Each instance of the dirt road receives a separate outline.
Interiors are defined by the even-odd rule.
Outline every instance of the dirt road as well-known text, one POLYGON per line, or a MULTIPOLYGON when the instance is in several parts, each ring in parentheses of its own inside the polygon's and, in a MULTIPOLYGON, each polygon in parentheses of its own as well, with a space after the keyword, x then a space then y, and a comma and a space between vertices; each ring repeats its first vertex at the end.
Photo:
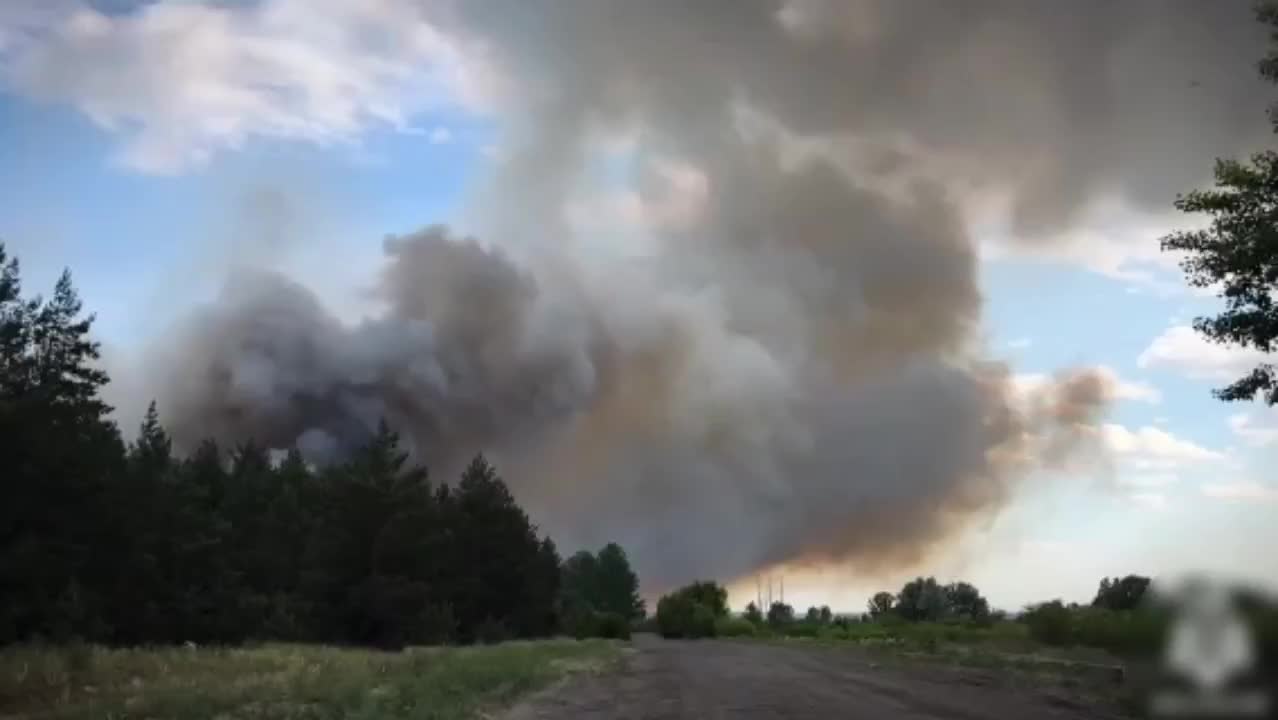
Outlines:
POLYGON ((1112 711, 1088 706, 1066 691, 1018 687, 989 672, 927 667, 886 667, 855 651, 734 641, 667 641, 652 637, 639 637, 618 669, 595 676, 582 676, 535 696, 509 712, 504 720, 593 720, 597 719, 710 720, 735 717, 744 720, 779 720, 785 718, 834 718, 850 720, 950 720, 1089 719, 1118 717, 1112 711))

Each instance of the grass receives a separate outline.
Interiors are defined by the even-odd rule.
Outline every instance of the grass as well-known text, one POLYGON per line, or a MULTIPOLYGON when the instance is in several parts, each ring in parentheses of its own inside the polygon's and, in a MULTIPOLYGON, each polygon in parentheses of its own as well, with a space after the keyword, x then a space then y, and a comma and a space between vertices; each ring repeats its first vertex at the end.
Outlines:
POLYGON ((0 652, 0 717, 15 720, 127 720, 146 718, 181 720, 323 720, 343 718, 354 720, 389 720, 400 718, 447 720, 473 717, 550 683, 570 673, 597 670, 618 657, 621 645, 607 641, 555 640, 460 648, 415 648, 399 653, 303 645, 272 645, 239 649, 107 649, 85 646, 8 648, 0 652))

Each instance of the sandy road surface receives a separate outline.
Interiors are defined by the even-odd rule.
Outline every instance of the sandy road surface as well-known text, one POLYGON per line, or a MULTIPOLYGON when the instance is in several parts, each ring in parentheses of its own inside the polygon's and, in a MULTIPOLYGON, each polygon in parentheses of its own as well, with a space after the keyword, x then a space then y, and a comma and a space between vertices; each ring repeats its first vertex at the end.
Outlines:
POLYGON ((1116 717, 1112 711, 1092 708, 1064 692, 1014 687, 987 673, 924 667, 909 669, 883 667, 855 651, 734 641, 666 641, 653 637, 637 637, 632 650, 616 670, 593 676, 580 676, 536 696, 510 711, 504 720, 693 719, 740 718, 746 720, 778 720, 784 718, 836 718, 850 720, 998 720, 1116 717))

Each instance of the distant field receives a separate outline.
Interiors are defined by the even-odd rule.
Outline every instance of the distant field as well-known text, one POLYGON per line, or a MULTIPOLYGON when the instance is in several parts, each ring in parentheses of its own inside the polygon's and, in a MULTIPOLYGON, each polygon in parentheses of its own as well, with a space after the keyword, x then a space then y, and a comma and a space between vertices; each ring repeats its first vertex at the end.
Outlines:
POLYGON ((25 647, 0 650, 0 717, 36 720, 122 720, 126 718, 298 720, 427 718, 438 720, 473 717, 484 709, 500 706, 570 673, 599 670, 620 654, 620 645, 606 641, 554 640, 461 648, 417 648, 398 653, 299 645, 269 645, 248 649, 190 649, 180 648, 113 650, 89 647, 25 647))

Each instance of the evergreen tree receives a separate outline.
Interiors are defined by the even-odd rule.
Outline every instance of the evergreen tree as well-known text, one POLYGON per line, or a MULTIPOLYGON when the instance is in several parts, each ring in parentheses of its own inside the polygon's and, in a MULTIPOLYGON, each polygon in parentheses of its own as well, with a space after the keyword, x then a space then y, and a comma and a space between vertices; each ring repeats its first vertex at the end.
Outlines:
POLYGON ((123 450, 116 427, 105 418, 110 409, 97 394, 107 377, 93 365, 99 357, 97 344, 88 338, 93 316, 81 316, 82 307, 67 271, 60 276, 50 300, 22 299, 18 262, 7 260, 0 247, 0 437, 0 595, 6 599, 0 612, 0 641, 37 633, 53 637, 107 635, 100 599, 116 577, 111 563, 120 562, 119 541, 122 530, 114 521, 109 491, 122 471, 123 450))
POLYGON ((483 456, 479 454, 465 469, 454 493, 450 511, 454 543, 451 558, 472 569, 456 585, 452 606, 457 616, 463 639, 473 639, 475 630, 483 623, 501 624, 506 631, 522 635, 533 634, 530 608, 522 607, 532 573, 529 567, 538 566, 541 550, 535 530, 524 511, 516 504, 506 485, 483 456))
POLYGON ((632 570, 624 550, 615 543, 609 543, 599 551, 597 558, 597 583, 599 595, 597 606, 602 611, 617 614, 629 621, 641 620, 645 614, 645 605, 639 593, 639 583, 637 575, 632 570))
POLYGON ((562 597, 579 597, 592 613, 608 614, 626 630, 626 619, 643 615, 637 581, 620 546, 575 556, 562 566, 554 542, 540 535, 493 467, 480 455, 469 465, 456 485, 431 487, 425 468, 412 462, 386 424, 344 462, 315 469, 293 448, 281 458, 250 440, 228 454, 211 439, 181 458, 152 401, 133 440, 125 447, 99 391, 108 378, 96 365, 99 349, 89 336, 93 316, 84 314, 68 273, 62 275, 48 300, 23 298, 17 259, 9 259, 0 244, 0 598, 0 644, 41 637, 125 644, 174 643, 236 643, 253 638, 375 644, 381 646, 550 634, 559 627, 562 597))

